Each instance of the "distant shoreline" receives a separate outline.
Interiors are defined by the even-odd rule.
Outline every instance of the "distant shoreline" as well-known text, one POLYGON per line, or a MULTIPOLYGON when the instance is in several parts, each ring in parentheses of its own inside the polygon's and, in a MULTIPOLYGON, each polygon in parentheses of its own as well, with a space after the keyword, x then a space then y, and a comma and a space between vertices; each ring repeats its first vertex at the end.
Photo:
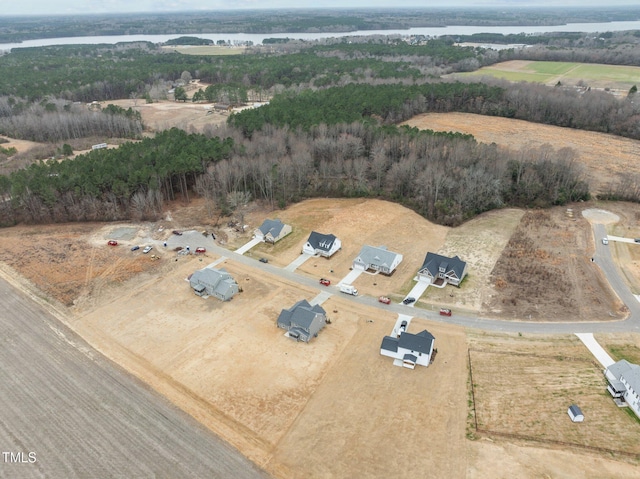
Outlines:
POLYGON ((0 51, 7 51, 13 48, 21 48, 63 45, 96 44, 113 44, 125 42, 146 41, 156 44, 161 44, 173 39, 187 35, 215 41, 221 40, 231 42, 261 44, 265 38, 289 38, 293 40, 317 40, 327 38, 339 38, 353 36, 369 36, 378 35, 382 36, 397 35, 403 36, 422 35, 430 37, 437 37, 447 35, 470 35, 480 33, 525 34, 564 32, 597 33, 634 30, 640 30, 640 21, 626 21, 622 22, 574 23, 552 26, 482 26, 454 25, 439 27, 420 27, 404 29, 380 30, 358 30, 350 32, 325 32, 309 33, 287 32, 266 34, 262 33, 182 33, 178 34, 89 36, 47 38, 28 40, 21 42, 0 44, 0 51))

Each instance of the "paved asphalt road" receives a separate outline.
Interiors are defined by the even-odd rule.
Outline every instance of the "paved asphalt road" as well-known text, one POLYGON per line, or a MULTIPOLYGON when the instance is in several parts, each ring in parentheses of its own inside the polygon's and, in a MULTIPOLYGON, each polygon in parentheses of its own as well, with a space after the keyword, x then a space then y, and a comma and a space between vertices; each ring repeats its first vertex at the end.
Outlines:
POLYGON ((89 478, 195 478, 199 479, 228 478, 268 478, 256 466, 189 416, 101 355, 30 298, 0 278, 0 479, 50 478, 54 479, 89 478))
MULTIPOLYGON (((23 479, 42 477, 53 478, 264 478, 269 477, 253 464, 194 420, 102 356, 45 310, 0 278, 0 478, 23 479)), ((596 251, 593 267, 601 267, 610 284, 631 311, 628 320, 576 323, 506 321, 455 314, 445 318, 434 312, 399 304, 381 305, 374 297, 342 295, 350 300, 376 308, 461 326, 487 330, 530 333, 555 333, 640 331, 640 304, 626 286, 612 260, 609 248, 599 241, 606 233, 603 225, 595 225, 596 251)), ((254 258, 236 254, 200 237, 190 237, 215 253, 270 272, 291 281, 340 295, 335 286, 320 287, 315 279, 259 262, 254 258)))
MULTIPOLYGON (((608 320, 583 322, 561 322, 563 318, 549 318, 549 321, 516 321, 500 320, 483 317, 462 315, 455 312, 451 317, 440 316, 438 312, 398 304, 382 305, 375 297, 363 296, 355 297, 343 294, 344 297, 359 303, 397 313, 465 327, 491 331, 551 334, 593 333, 604 332, 640 332, 640 303, 633 295, 622 279, 619 272, 612 259, 609 247, 602 244, 601 240, 606 234, 605 227, 597 223, 594 227, 594 234, 597 239, 593 266, 601 268, 612 288, 629 309, 630 313, 629 317, 623 321, 608 320)), ((242 263, 258 267, 291 281, 320 289, 317 279, 311 278, 270 265, 259 263, 256 258, 240 255, 217 245, 209 238, 205 245, 210 251, 242 263)), ((336 287, 332 285, 327 288, 333 293, 340 294, 336 287)))

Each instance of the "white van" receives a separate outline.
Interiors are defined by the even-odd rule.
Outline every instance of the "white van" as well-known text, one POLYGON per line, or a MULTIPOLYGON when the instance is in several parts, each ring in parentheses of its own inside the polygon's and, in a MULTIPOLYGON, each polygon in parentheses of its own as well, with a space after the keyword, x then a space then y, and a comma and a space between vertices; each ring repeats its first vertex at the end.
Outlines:
POLYGON ((342 293, 349 294, 355 296, 359 295, 358 294, 358 290, 352 285, 345 284, 341 284, 340 283, 339 288, 342 293))

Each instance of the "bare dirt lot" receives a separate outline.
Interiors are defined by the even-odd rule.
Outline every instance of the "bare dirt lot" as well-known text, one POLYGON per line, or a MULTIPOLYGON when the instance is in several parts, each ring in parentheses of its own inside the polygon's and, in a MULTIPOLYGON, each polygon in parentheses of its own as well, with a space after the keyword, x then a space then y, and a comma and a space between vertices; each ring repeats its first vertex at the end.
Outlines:
POLYGON ((189 131, 191 129, 199 130, 206 125, 215 125, 224 124, 227 120, 229 113, 214 111, 211 104, 204 104, 188 102, 162 101, 157 101, 153 103, 146 103, 142 100, 134 100, 128 99, 103 102, 104 106, 108 104, 114 104, 126 109, 131 108, 140 112, 144 125, 148 131, 154 132, 175 127, 189 131))
POLYGON ((577 161, 584 165, 591 191, 596 193, 605 190, 608 184, 615 182, 623 175, 640 173, 640 142, 638 141, 605 134, 539 124, 518 120, 461 113, 451 113, 441 114, 431 113, 416 116, 404 123, 410 126, 437 131, 450 131, 471 134, 480 142, 496 144, 500 146, 515 150, 548 144, 556 149, 569 147, 577 153, 577 161))
MULTIPOLYGON (((172 229, 212 228, 203 201, 186 208, 173 204, 165 219, 156 223, 130 224, 56 225, 43 228, 22 226, 0 230, 0 260, 42 290, 71 307, 60 306, 71 326, 101 351, 152 386, 279 478, 362 477, 469 477, 480 479, 499 477, 639 477, 638 468, 626 457, 610 457, 578 447, 595 443, 602 425, 631 418, 610 407, 599 393, 598 374, 587 351, 573 338, 517 338, 475 333, 471 334, 471 358, 479 395, 476 402, 481 426, 499 433, 511 429, 531 440, 474 432, 469 420, 467 333, 459 328, 415 319, 410 323, 410 333, 426 328, 436 337, 437 357, 433 366, 412 371, 392 366, 392 361, 379 355, 380 339, 391 332, 397 315, 356 305, 336 294, 323 304, 332 322, 309 344, 291 342, 274 325, 280 310, 303 298, 312 299, 318 292, 229 259, 222 264, 238 281, 244 291, 227 304, 194 296, 185 280, 190 273, 217 259, 216 255, 180 256, 159 246, 172 229), (566 415, 565 401, 578 401, 598 417, 581 438, 568 426, 548 435, 544 426, 566 415), (131 244, 154 244, 160 261, 130 250, 131 244), (554 401, 528 401, 531 385, 554 401), (510 468, 510 476, 496 474, 496 461, 510 468), (549 441, 578 442, 578 446, 559 446, 549 441), (117 236, 120 245, 110 248, 105 241, 117 236), (577 365, 582 369, 574 377, 565 369, 577 365), (525 412, 539 419, 518 420, 525 412), (578 362, 557 357, 579 357, 578 362)), ((274 265, 284 266, 297 257, 311 229, 338 235, 344 247, 332 260, 310 259, 300 270, 300 274, 341 279, 362 244, 384 245, 405 255, 401 267, 392 277, 362 275, 355 284, 366 294, 386 292, 398 298, 405 294, 427 251, 457 254, 470 262, 470 277, 461 288, 428 291, 420 306, 446 300, 460 308, 483 311, 488 300, 528 296, 528 289, 496 289, 490 273, 500 264, 510 239, 523 230, 530 236, 564 238, 553 245, 565 252, 554 259, 554 266, 570 268, 571 262, 589 256, 590 227, 575 205, 573 220, 562 207, 547 212, 543 222, 519 210, 493 211, 454 229, 433 225, 401 206, 377 200, 315 199, 272 213, 254 205, 245 212, 246 233, 236 233, 221 219, 213 227, 231 250, 245 242, 265 217, 278 217, 292 224, 295 232, 275 246, 261 246, 249 254, 268 256, 274 265)), ((610 205, 621 221, 607 226, 640 233, 633 205, 610 205)), ((617 336, 609 341, 627 351, 629 341, 617 336)), ((602 294, 600 281, 590 280, 594 295, 602 294)), ((580 289, 577 273, 568 287, 580 289)))

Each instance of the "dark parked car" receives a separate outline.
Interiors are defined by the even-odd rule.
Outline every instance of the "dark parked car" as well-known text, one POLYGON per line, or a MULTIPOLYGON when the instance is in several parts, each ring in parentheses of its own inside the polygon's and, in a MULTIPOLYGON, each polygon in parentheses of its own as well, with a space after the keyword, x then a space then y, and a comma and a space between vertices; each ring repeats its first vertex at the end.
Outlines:
POLYGON ((183 233, 181 231, 177 230, 173 230, 172 233, 175 235, 182 235, 183 233))
POLYGON ((135 251, 140 249, 140 246, 138 245, 134 245, 136 246, 131 247, 131 251, 135 251))
POLYGON ((263 257, 264 258, 260 258, 259 261, 263 263, 268 263, 268 259, 267 259, 263 257))
POLYGON ((113 246, 117 246, 118 244, 119 243, 115 240, 109 240, 108 243, 108 245, 113 246))
POLYGON ((407 305, 410 304, 414 303, 416 300, 416 299, 412 297, 408 297, 403 300, 403 304, 407 305))

